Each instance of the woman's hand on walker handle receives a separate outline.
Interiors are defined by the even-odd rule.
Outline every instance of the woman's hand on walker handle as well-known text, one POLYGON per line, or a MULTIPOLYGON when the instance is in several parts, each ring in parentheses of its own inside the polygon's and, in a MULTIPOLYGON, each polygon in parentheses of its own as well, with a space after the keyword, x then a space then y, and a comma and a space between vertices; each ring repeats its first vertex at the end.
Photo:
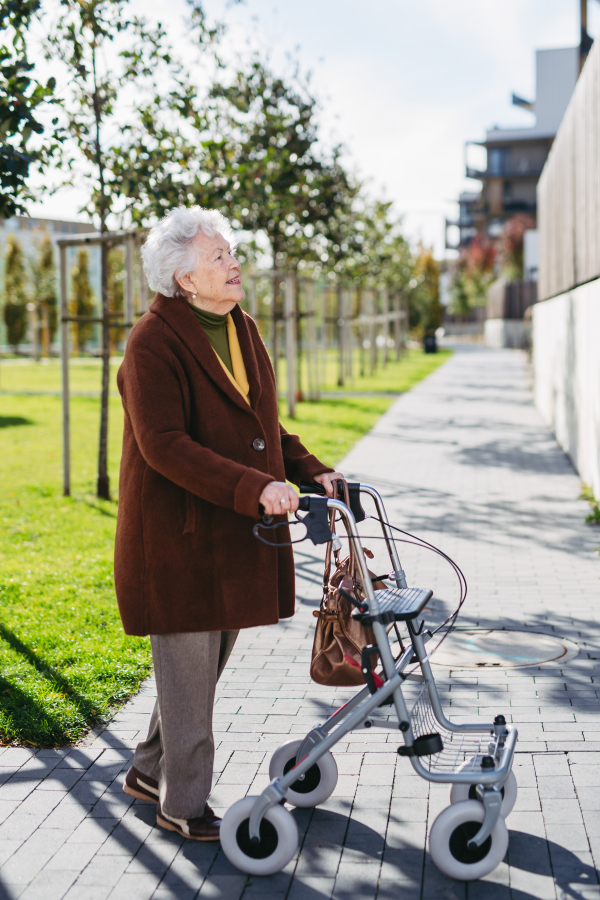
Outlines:
POLYGON ((259 503, 264 509, 266 515, 282 515, 290 512, 294 512, 298 509, 299 501, 299 496, 290 486, 285 483, 275 481, 268 484, 264 489, 259 498, 259 503))
POLYGON ((338 472, 331 473, 325 473, 314 477, 314 482, 321 484, 325 489, 329 497, 333 497, 333 487, 332 482, 335 480, 344 479, 345 476, 338 472))

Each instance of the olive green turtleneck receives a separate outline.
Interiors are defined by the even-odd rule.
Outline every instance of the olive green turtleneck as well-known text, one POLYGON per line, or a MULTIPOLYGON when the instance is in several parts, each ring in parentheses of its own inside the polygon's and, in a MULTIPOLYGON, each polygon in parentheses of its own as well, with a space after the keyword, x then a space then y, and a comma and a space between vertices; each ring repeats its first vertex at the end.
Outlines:
POLYGON ((229 345, 227 329, 227 315, 221 315, 203 310, 191 304, 189 304, 192 311, 198 320, 215 352, 216 352, 232 375, 233 375, 233 369, 229 345))

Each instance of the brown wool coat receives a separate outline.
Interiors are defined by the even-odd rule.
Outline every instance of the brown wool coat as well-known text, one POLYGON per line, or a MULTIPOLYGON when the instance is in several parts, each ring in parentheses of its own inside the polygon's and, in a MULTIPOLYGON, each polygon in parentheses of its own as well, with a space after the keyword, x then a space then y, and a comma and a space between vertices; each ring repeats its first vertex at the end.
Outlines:
MULTIPOLYGON (((254 321, 237 306, 232 312, 249 381, 251 407, 229 380, 186 300, 157 296, 150 309, 133 328, 117 378, 125 415, 115 554, 115 584, 122 621, 127 634, 141 635, 180 632, 227 630, 274 623, 294 613, 294 572, 291 546, 274 550, 257 541, 251 530, 259 518, 259 496, 266 485, 273 480, 298 482, 332 470, 307 452, 296 435, 288 434, 279 423, 273 368, 254 321), (264 450, 254 448, 257 438, 265 442, 264 450)), ((281 543, 289 540, 289 529, 281 528, 266 534, 281 543)))

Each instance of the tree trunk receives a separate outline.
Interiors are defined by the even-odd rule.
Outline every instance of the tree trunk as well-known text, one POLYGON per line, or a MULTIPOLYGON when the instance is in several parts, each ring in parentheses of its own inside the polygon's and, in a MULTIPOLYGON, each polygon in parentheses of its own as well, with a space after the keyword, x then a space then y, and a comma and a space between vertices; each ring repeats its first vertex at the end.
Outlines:
POLYGON ((98 498, 109 500, 110 494, 108 468, 108 416, 110 373, 110 342, 108 288, 108 245, 105 241, 101 243, 101 283, 102 317, 101 339, 102 343, 102 371, 101 404, 97 492, 98 498))
POLYGON ((41 332, 42 355, 45 359, 50 357, 50 323, 49 316, 48 301, 44 300, 41 303, 41 324, 42 322, 41 332))
MULTIPOLYGON (((279 353, 278 342, 278 323, 279 319, 278 312, 278 298, 281 280, 274 272, 271 279, 272 283, 272 324, 271 345, 272 363, 274 371, 275 379, 277 386, 278 370, 278 357, 279 353)), ((273 265, 273 270, 276 270, 276 263, 274 260, 273 265)))

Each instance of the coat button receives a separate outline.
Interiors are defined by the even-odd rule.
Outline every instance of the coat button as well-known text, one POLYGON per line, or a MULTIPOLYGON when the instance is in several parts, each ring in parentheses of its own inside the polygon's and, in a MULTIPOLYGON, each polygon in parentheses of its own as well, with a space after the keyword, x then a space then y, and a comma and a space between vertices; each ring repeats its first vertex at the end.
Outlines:
POLYGON ((266 445, 264 440, 261 438, 256 438, 253 442, 252 444, 253 448, 257 451, 261 451, 264 450, 266 445))

